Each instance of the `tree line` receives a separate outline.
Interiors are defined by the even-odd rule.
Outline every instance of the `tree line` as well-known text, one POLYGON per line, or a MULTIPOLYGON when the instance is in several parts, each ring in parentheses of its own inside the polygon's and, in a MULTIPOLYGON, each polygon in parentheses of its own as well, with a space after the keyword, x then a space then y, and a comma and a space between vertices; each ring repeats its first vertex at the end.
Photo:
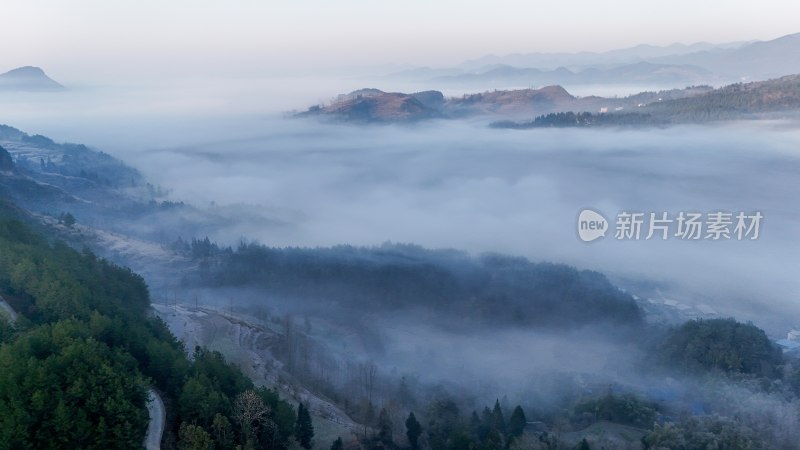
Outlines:
POLYGON ((524 258, 490 254, 475 257, 453 250, 428 250, 413 245, 387 244, 377 247, 338 246, 327 248, 276 248, 253 243, 242 243, 235 249, 219 246, 207 239, 175 242, 172 249, 198 262, 198 270, 184 279, 185 285, 198 287, 254 286, 266 293, 324 304, 332 302, 361 310, 386 312, 414 307, 433 309, 442 313, 442 323, 461 321, 461 325, 509 325, 559 328, 596 323, 612 323, 622 329, 641 326, 643 313, 632 297, 614 286, 599 272, 581 271, 565 265, 546 263, 534 263, 524 258))

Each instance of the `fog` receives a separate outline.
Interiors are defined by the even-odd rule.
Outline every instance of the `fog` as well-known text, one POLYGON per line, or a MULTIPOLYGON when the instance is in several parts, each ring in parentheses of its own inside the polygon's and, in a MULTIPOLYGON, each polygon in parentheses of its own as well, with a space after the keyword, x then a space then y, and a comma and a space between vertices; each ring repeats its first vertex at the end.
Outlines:
MULTIPOLYGON (((406 125, 359 125, 290 118, 289 113, 363 86, 402 91, 420 90, 421 86, 383 85, 360 77, 295 79, 187 80, 179 85, 78 87, 60 94, 3 94, 0 98, 0 122, 62 141, 83 143, 121 158, 167 194, 159 200, 184 201, 210 214, 191 212, 184 220, 207 221, 208 238, 226 246, 252 240, 271 246, 377 246, 388 241, 462 250, 474 255, 495 252, 601 271, 619 286, 639 297, 678 301, 678 308, 701 305, 708 316, 750 320, 776 338, 798 324, 797 234, 800 161, 800 124, 793 121, 756 121, 715 125, 636 129, 557 129, 509 130, 488 128, 488 119, 438 120, 406 125), (616 240, 613 226, 620 211, 676 214, 681 211, 762 213, 764 217, 758 240, 616 240), (577 237, 577 217, 584 207, 603 213, 612 228, 604 238, 586 244, 577 237), (230 214, 227 222, 209 219, 230 214)), ((641 341, 658 337, 658 326, 632 340, 600 322, 556 330, 509 325, 449 327, 436 310, 367 312, 318 299, 282 298, 258 287, 222 288, 186 284, 166 262, 143 268, 155 302, 181 301, 255 318, 272 330, 293 322, 297 334, 278 357, 285 364, 297 356, 306 365, 289 371, 298 381, 323 394, 361 399, 364 367, 375 363, 378 379, 376 399, 392 402, 403 379, 412 391, 405 407, 423 408, 426 402, 441 395, 455 395, 462 406, 478 408, 506 395, 505 404, 522 404, 537 421, 582 397, 618 387, 658 400, 662 393, 676 409, 698 399, 714 411, 737 411, 750 422, 771 421, 770 433, 794 429, 797 405, 743 384, 671 376, 656 368, 641 341)), ((161 226, 162 244, 203 236, 182 236, 166 211, 161 222, 144 224, 151 216, 125 223, 131 231, 147 225, 150 237, 161 226)), ((265 349, 240 348, 242 356, 265 349)))
MULTIPOLYGON (((184 288, 176 296, 177 301, 191 297, 196 303, 184 302, 190 307, 197 304, 205 311, 216 311, 242 319, 235 324, 251 323, 285 332, 288 351, 283 347, 269 349, 289 368, 292 375, 324 392, 335 392, 357 398, 359 373, 367 364, 376 367, 376 396, 383 402, 394 401, 401 379, 405 379, 418 407, 424 407, 431 397, 451 397, 470 408, 480 408, 500 397, 543 411, 560 408, 577 397, 611 386, 648 392, 655 386, 665 386, 681 391, 688 380, 670 381, 660 371, 642 370, 646 358, 641 341, 631 341, 607 325, 593 324, 556 330, 514 326, 494 327, 475 324, 465 327, 450 327, 442 324, 461 320, 457 317, 445 317, 423 307, 403 311, 387 310, 382 313, 368 312, 327 302, 278 296, 253 288, 184 288), (286 322, 293 323, 290 332, 286 322)), ((226 333, 213 327, 210 345, 220 345, 230 354, 232 344, 243 354, 265 350, 251 346, 252 339, 237 338, 230 344, 220 344, 217 335, 226 333)), ((181 313, 175 318, 166 318, 184 328, 197 317, 181 313)), ((156 299, 163 304, 172 302, 168 295, 156 299)), ((249 334, 237 326, 235 336, 249 334)), ((202 340, 203 332, 192 338, 202 340)))
POLYGON ((251 137, 175 147, 123 152, 120 156, 142 169, 148 177, 171 190, 170 197, 202 205, 246 203, 265 210, 289 227, 221 229, 212 239, 233 244, 242 237, 277 246, 377 245, 385 241, 416 243, 427 247, 464 249, 473 252, 495 251, 594 269, 623 278, 653 280, 684 288, 690 293, 680 301, 710 303, 720 312, 764 321, 764 306, 779 315, 795 311, 798 286, 794 273, 797 243, 793 225, 800 217, 792 206, 800 194, 796 179, 800 164, 796 150, 800 134, 793 129, 781 130, 774 124, 738 124, 716 127, 685 127, 648 131, 566 130, 506 131, 488 129, 479 123, 441 121, 410 127, 381 126, 368 128, 278 119, 265 121, 251 137), (610 233, 605 239, 587 244, 576 237, 576 216, 584 207, 593 207, 612 220, 619 211, 668 212, 673 216, 680 211, 760 211, 765 216, 759 240, 753 241, 615 241, 610 233))
POLYGON ((768 122, 637 130, 495 130, 480 121, 433 121, 409 126, 359 126, 284 118, 280 112, 301 108, 370 82, 345 77, 325 80, 285 80, 275 79, 219 81, 188 80, 180 86, 87 87, 60 94, 5 94, 1 109, 4 122, 29 132, 45 134, 57 140, 85 143, 122 159, 169 192, 168 198, 205 207, 244 203, 282 225, 273 227, 241 221, 209 236, 229 245, 243 238, 277 246, 376 245, 386 241, 416 243, 427 247, 499 252, 600 270, 635 291, 637 281, 654 281, 685 304, 710 304, 720 314, 750 319, 779 333, 792 324, 788 316, 797 313, 796 251, 799 242, 793 227, 800 215, 795 206, 800 190, 795 178, 800 168, 800 130, 794 123, 768 122), (613 223, 618 211, 665 212, 761 211, 765 218, 757 241, 616 241, 612 235, 587 245, 576 237, 576 214, 587 206, 601 212, 613 223))

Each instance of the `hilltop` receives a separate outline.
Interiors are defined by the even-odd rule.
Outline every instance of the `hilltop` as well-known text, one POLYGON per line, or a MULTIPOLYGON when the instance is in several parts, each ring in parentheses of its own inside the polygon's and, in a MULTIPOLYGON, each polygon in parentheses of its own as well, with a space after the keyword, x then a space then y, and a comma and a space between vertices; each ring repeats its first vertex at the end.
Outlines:
POLYGON ((39 67, 26 66, 11 70, 0 75, 0 90, 5 91, 57 91, 66 89, 62 85, 52 79, 39 67))
POLYGON ((302 116, 325 115, 338 117, 348 121, 377 122, 399 122, 412 121, 440 116, 437 106, 432 99, 437 98, 443 100, 443 95, 439 92, 426 92, 410 94, 385 92, 377 89, 362 89, 341 95, 329 105, 319 105, 311 107, 305 112, 298 114, 302 116))

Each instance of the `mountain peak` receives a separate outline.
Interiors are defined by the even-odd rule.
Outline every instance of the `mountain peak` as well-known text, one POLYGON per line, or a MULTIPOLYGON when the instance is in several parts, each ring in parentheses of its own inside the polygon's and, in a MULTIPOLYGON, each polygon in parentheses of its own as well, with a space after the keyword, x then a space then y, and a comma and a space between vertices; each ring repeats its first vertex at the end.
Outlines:
POLYGON ((21 66, 23 67, 16 68, 9 71, 2 75, 9 76, 46 76, 45 72, 40 67, 34 66, 21 66))
POLYGON ((46 75, 42 68, 34 66, 23 66, 9 71, 0 75, 0 90, 15 91, 32 91, 55 90, 62 90, 64 87, 46 75))

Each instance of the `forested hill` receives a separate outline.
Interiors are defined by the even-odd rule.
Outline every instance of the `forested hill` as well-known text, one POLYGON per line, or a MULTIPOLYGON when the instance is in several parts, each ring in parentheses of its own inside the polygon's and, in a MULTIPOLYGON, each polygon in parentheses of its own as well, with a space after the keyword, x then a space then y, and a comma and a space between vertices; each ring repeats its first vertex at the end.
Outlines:
POLYGON ((273 248, 257 245, 242 245, 236 249, 221 249, 207 240, 190 242, 179 241, 175 246, 176 250, 201 262, 199 272, 186 283, 207 286, 241 286, 256 285, 268 292, 281 296, 341 305, 367 311, 387 311, 423 308, 442 314, 445 323, 448 317, 468 323, 554 327, 600 323, 636 325, 642 321, 642 313, 631 296, 615 287, 601 274, 557 264, 531 262, 526 259, 492 254, 475 257, 453 250, 428 250, 412 245, 388 245, 372 248, 345 246, 312 249, 296 248, 273 248))
POLYGON ((51 243, 18 221, 0 221, 0 294, 20 315, 12 325, 0 314, 0 450, 61 448, 104 449, 141 448, 147 424, 146 389, 154 387, 163 394, 168 412, 168 424, 162 448, 229 448, 245 444, 251 448, 287 448, 294 432, 295 411, 273 391, 257 388, 236 368, 226 363, 221 354, 197 348, 189 361, 183 347, 160 320, 150 315, 148 289, 141 277, 85 251, 81 253, 60 242, 51 243), (255 408, 259 413, 258 423, 242 423, 246 408, 255 408))
POLYGON ((15 202, 31 212, 50 215, 68 211, 85 223, 115 217, 131 220, 132 212, 146 213, 149 201, 154 200, 157 189, 147 183, 142 175, 135 169, 106 153, 92 149, 80 144, 58 143, 44 136, 28 134, 10 126, 0 124, 0 155, 3 162, 0 166, 0 196, 15 202))
POLYGON ((690 97, 670 99, 643 104, 635 109, 608 113, 570 112, 559 112, 538 116, 530 121, 524 122, 502 121, 491 125, 497 128, 517 128, 582 127, 615 126, 665 125, 703 123, 718 121, 794 115, 800 114, 800 75, 792 75, 769 81, 734 84, 690 97))
MULTIPOLYGON (((8 125, 0 125, 0 144, 13 155, 18 166, 29 171, 33 176, 48 176, 47 180, 59 181, 58 177, 78 178, 87 183, 91 182, 103 186, 117 188, 129 188, 144 185, 144 179, 138 171, 119 160, 103 152, 94 150, 80 144, 57 143, 45 136, 28 134, 8 125)), ((60 186, 68 180, 61 180, 57 185, 60 186)))

